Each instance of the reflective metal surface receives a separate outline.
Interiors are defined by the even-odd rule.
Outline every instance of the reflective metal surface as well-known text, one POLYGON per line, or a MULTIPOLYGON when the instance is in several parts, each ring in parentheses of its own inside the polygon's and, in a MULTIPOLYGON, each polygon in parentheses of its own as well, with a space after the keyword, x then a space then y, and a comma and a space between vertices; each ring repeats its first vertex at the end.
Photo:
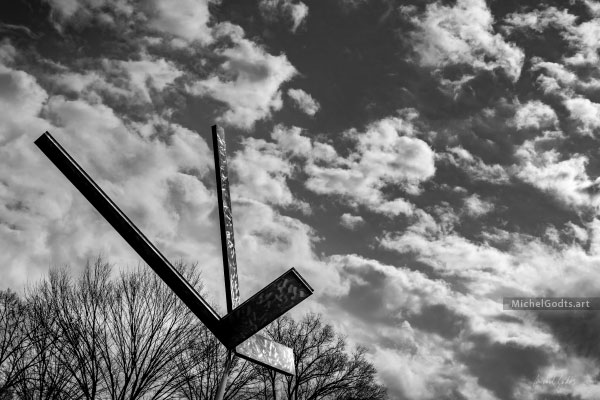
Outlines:
POLYGON ((237 355, 248 360, 261 365, 278 371, 287 375, 295 375, 294 353, 292 349, 271 340, 259 334, 256 334, 236 347, 235 351, 237 355))
POLYGON ((234 236, 233 221, 228 177, 226 145, 225 140, 225 134, 222 128, 215 125, 212 128, 212 133, 215 163, 215 167, 218 197, 222 250, 224 266, 224 274, 226 294, 227 310, 229 312, 239 305, 239 288, 234 236))
POLYGON ((313 290, 296 271, 292 268, 228 314, 220 320, 224 339, 223 343, 227 348, 231 349, 237 346, 280 316, 312 294, 313 290))

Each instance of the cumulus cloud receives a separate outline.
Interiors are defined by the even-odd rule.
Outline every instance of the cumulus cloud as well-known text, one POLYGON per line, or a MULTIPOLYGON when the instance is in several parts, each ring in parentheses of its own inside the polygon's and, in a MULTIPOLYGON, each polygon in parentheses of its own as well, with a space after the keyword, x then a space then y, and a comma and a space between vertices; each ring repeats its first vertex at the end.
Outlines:
POLYGON ((241 280, 240 281, 242 297, 248 296, 264 286, 266 282, 270 282, 291 267, 297 268, 319 295, 325 293, 335 297, 347 292, 348 286, 342 279, 338 270, 328 265, 317 257, 313 249, 314 244, 317 239, 316 234, 312 228, 298 219, 282 215, 266 204, 251 199, 238 199, 233 204, 236 232, 236 250, 241 280))
POLYGON ((364 223, 364 219, 360 216, 356 216, 348 213, 344 213, 340 218, 341 225, 351 230, 353 230, 364 223))
MULTIPOLYGON (((537 316, 533 313, 507 313, 502 311, 501 300, 503 296, 574 296, 587 296, 597 292, 600 282, 593 272, 598 259, 598 249, 588 251, 578 244, 547 244, 542 240, 524 235, 500 231, 488 234, 484 243, 475 243, 455 234, 431 236, 425 236, 417 230, 409 229, 405 232, 386 235, 380 242, 384 247, 398 251, 405 257, 412 257, 436 270, 436 277, 441 275, 451 282, 460 282, 461 292, 450 292, 451 300, 444 304, 465 318, 462 334, 455 339, 455 343, 469 344, 452 349, 462 349, 450 357, 454 366, 464 366, 463 377, 475 376, 480 378, 496 371, 495 366, 500 366, 498 371, 507 370, 502 364, 513 365, 516 359, 530 361, 529 372, 537 370, 532 375, 509 368, 514 376, 502 384, 488 378, 477 380, 479 387, 486 388, 501 398, 510 398, 511 391, 527 397, 543 392, 543 388, 518 383, 524 378, 530 382, 538 372, 542 376, 555 371, 578 370, 573 363, 580 358, 565 351, 561 342, 565 340, 577 346, 588 339, 565 338, 550 331, 543 316, 537 316), (521 357, 507 355, 514 352, 523 353, 521 357), (477 359, 477 354, 486 354, 485 358, 477 359)), ((574 386, 580 387, 594 375, 583 372, 574 386)), ((409 364, 415 357, 407 357, 398 352, 393 356, 405 359, 409 364)), ((439 347, 433 354, 440 356, 446 355, 439 347)), ((586 228, 591 232, 597 229, 591 225, 586 228)), ((413 329, 418 325, 409 318, 413 329)), ((466 392, 465 387, 460 387, 461 394, 466 392)), ((424 337, 423 332, 419 330, 419 338, 424 337)), ((418 357, 422 351, 415 351, 418 357)))
POLYGON ((377 205, 373 205, 372 210, 378 213, 380 213, 391 217, 401 215, 412 215, 415 210, 415 206, 407 200, 400 198, 389 201, 385 201, 377 205))
POLYGON ((269 117, 273 111, 281 110, 282 100, 280 86, 296 74, 296 70, 284 54, 276 56, 269 54, 260 46, 244 37, 243 30, 239 27, 226 24, 221 25, 222 35, 228 35, 233 42, 233 46, 217 50, 217 54, 226 60, 220 65, 220 72, 203 80, 197 81, 187 88, 191 94, 202 96, 207 96, 224 103, 228 106, 228 110, 219 118, 221 122, 244 129, 251 129, 256 121, 269 117))
POLYGON ((33 141, 46 130, 50 131, 128 215, 170 259, 201 260, 206 267, 220 258, 219 244, 213 232, 219 227, 208 217, 217 201, 200 180, 208 172, 212 157, 207 145, 198 134, 178 125, 155 118, 129 126, 110 108, 99 102, 94 103, 48 94, 29 73, 2 66, 0 96, 1 107, 0 142, 0 241, 5 244, 0 262, 5 265, 3 286, 19 287, 43 274, 49 265, 69 265, 76 269, 101 253, 121 266, 136 265, 140 259, 34 145, 33 141), (153 132, 158 128, 170 137, 167 143, 138 132, 153 132))
POLYGON ((598 51, 600 48, 599 37, 600 39, 600 20, 596 18, 573 26, 567 31, 565 35, 569 41, 571 46, 577 49, 577 53, 570 57, 565 57, 565 63, 573 65, 592 65, 597 64, 600 59, 598 55, 598 51))
POLYGON ((441 161, 449 163, 462 170, 474 181, 483 181, 498 184, 505 184, 509 182, 510 178, 509 174, 505 168, 498 164, 490 165, 485 163, 480 158, 473 155, 468 151, 461 147, 452 147, 447 150, 447 152, 439 154, 437 158, 441 161))
MULTIPOLYGON (((285 152, 297 156, 310 157, 314 150, 313 145, 308 137, 302 135, 302 129, 295 126, 288 128, 280 124, 275 126, 271 134, 272 139, 276 141, 280 149, 285 152)), ((333 156, 335 155, 335 151, 332 147, 333 156)), ((319 155, 316 156, 323 159, 319 155)))
POLYGON ((512 13, 506 16, 503 22, 507 25, 506 28, 511 33, 514 29, 530 29, 539 32, 541 32, 550 27, 555 27, 562 29, 569 27, 575 24, 577 17, 571 14, 566 10, 559 10, 555 7, 551 6, 540 10, 535 10, 525 13, 512 13))
POLYGON ((291 0, 261 0, 259 4, 259 9, 263 18, 270 21, 274 21, 281 18, 287 21, 291 24, 290 28, 292 32, 295 32, 302 23, 307 18, 309 10, 308 6, 304 3, 300 1, 294 2, 291 0))
MULTIPOLYGON (((340 323, 346 326, 350 339, 354 341, 372 343, 372 360, 380 370, 380 375, 390 391, 412 398, 433 399, 451 393, 457 393, 493 399, 492 393, 499 389, 490 382, 477 380, 479 372, 473 365, 470 355, 495 351, 532 351, 543 354, 543 347, 556 348, 551 336, 533 321, 525 319, 518 324, 497 319, 500 311, 496 301, 454 290, 445 280, 431 278, 422 272, 383 264, 377 261, 354 255, 338 255, 330 257, 329 264, 343 271, 342 275, 349 284, 348 294, 341 302, 346 313, 340 323)), ((485 370, 494 369, 493 365, 512 362, 496 354, 478 364, 485 364, 485 370)), ((513 371, 509 380, 517 380, 523 372, 513 371)), ((531 363, 529 374, 537 368, 536 363, 531 363)), ((469 259, 466 264, 472 266, 469 259)))
POLYGON ((211 30, 208 26, 210 15, 208 6, 211 0, 182 0, 177 2, 177 6, 173 6, 171 2, 164 0, 151 0, 147 6, 149 17, 148 26, 163 33, 170 34, 188 41, 198 40, 202 43, 210 43, 213 39, 211 30))
POLYGON ((479 195, 475 194, 472 194, 464 200, 464 210, 466 214, 470 216, 477 217, 487 214, 494 210, 494 204, 490 202, 481 199, 479 195))
POLYGON ((295 106, 305 113, 311 116, 315 115, 318 110, 319 112, 320 106, 319 104, 312 96, 301 89, 289 89, 287 93, 289 97, 293 102, 295 106))
POLYGON ((143 55, 141 60, 135 61, 120 61, 119 64, 129 75, 130 79, 130 84, 140 93, 142 98, 147 102, 151 102, 150 88, 160 91, 164 90, 166 86, 173 83, 175 79, 184 74, 171 62, 161 58, 157 59, 153 59, 147 55, 143 55))
POLYGON ((243 150, 237 153, 230 163, 232 169, 238 177, 238 182, 235 186, 235 196, 240 196, 275 205, 289 205, 295 200, 287 184, 287 180, 292 172, 292 165, 274 143, 270 143, 260 139, 248 138, 243 141, 243 150))
POLYGON ((15 48, 8 39, 4 39, 0 44, 0 63, 7 65, 11 64, 14 60, 17 53, 15 48))
POLYGON ((570 118, 578 124, 578 132, 582 134, 591 135, 595 135, 596 129, 600 127, 600 104, 593 102, 586 98, 580 97, 566 99, 563 103, 570 113, 570 118))
POLYGON ((50 75, 48 79, 57 86, 61 92, 87 99, 91 102, 99 101, 126 99, 128 105, 137 104, 152 103, 157 95, 174 85, 176 79, 184 75, 183 71, 178 68, 174 63, 163 58, 158 58, 142 53, 137 60, 100 59, 96 68, 79 72, 67 70, 50 75))
POLYGON ((522 105, 518 108, 514 118, 514 122, 518 129, 526 129, 530 128, 537 129, 543 129, 552 127, 556 125, 558 121, 557 115, 551 107, 537 100, 532 100, 522 105))
POLYGON ((595 209, 599 204, 595 189, 598 185, 597 181, 592 181, 587 174, 586 167, 589 158, 579 155, 565 160, 559 161, 557 152, 549 151, 534 156, 521 163, 516 176, 535 187, 549 194, 561 202, 565 207, 586 208, 595 209))
POLYGON ((547 294, 566 295, 566 293, 593 293, 600 284, 600 280, 592 276, 593 264, 597 262, 598 254, 589 254, 577 244, 560 249, 546 245, 539 240, 520 236, 516 234, 509 234, 508 237, 488 235, 490 243, 480 244, 474 243, 455 234, 440 236, 436 238, 426 237, 418 233, 410 231, 399 235, 388 235, 381 240, 382 246, 404 253, 412 253, 421 261, 426 263, 444 275, 462 277, 465 284, 469 286, 469 294, 476 296, 484 296, 499 302, 503 296, 519 295, 547 294), (493 246, 501 243, 504 249, 508 245, 508 250, 504 251, 493 246), (544 277, 539 275, 540 268, 545 271, 544 277))
POLYGON ((566 69, 562 64, 544 61, 538 58, 534 58, 532 61, 531 71, 543 71, 543 74, 539 75, 536 81, 544 93, 553 93, 562 94, 562 89, 566 88, 569 92, 573 92, 572 86, 573 87, 579 84, 577 75, 574 73, 566 69))
POLYGON ((211 43, 214 39, 209 25, 210 19, 209 4, 211 0, 181 0, 176 8, 166 0, 152 0, 137 6, 133 0, 84 0, 80 1, 64 0, 47 0, 51 6, 59 30, 65 23, 81 25, 93 20, 107 24, 114 25, 118 19, 134 20, 137 24, 142 24, 153 30, 180 40, 190 42, 197 41, 203 44, 211 43))
POLYGON ((130 17, 134 14, 134 8, 130 0, 83 0, 79 1, 69 0, 46 0, 52 8, 53 16, 59 25, 66 22, 74 22, 78 24, 82 24, 94 19, 106 23, 113 23, 115 15, 130 17))
POLYGON ((508 15, 504 21, 506 25, 505 29, 510 32, 515 29, 526 29, 541 32, 550 27, 556 28, 571 49, 574 54, 570 56, 563 57, 564 64, 572 66, 594 66, 599 60, 598 54, 600 33, 600 18, 598 20, 597 5, 590 1, 585 1, 593 17, 580 23, 576 23, 580 20, 576 15, 571 14, 566 10, 559 10, 553 6, 535 10, 525 13, 513 13, 508 15))
POLYGON ((351 131, 346 134, 355 141, 355 151, 346 158, 340 156, 332 163, 322 166, 315 163, 310 164, 305 168, 309 176, 305 186, 316 193, 341 195, 355 203, 376 207, 386 202, 381 190, 386 185, 394 185, 413 193, 418 192, 419 183, 433 176, 435 172, 434 153, 427 143, 412 136, 414 128, 411 122, 398 117, 391 117, 380 120, 369 125, 365 132, 351 131))
POLYGON ((368 207, 371 211, 391 216, 402 214, 411 214, 415 207, 409 202, 401 198, 387 199, 382 192, 385 186, 394 186, 410 193, 418 193, 421 182, 432 177, 435 172, 434 153, 427 143, 415 137, 416 130, 409 119, 417 117, 411 114, 407 117, 389 117, 375 122, 367 126, 365 132, 350 130, 344 134, 353 144, 353 151, 345 157, 340 156, 334 147, 329 144, 314 140, 302 135, 301 129, 296 127, 289 128, 279 125, 274 128, 271 136, 277 143, 277 147, 290 158, 297 158, 304 173, 308 175, 304 186, 315 193, 327 195, 340 195, 343 200, 354 206, 362 205, 368 207))
POLYGON ((416 31, 411 34, 418 60, 421 65, 429 67, 440 68, 451 65, 464 64, 469 65, 478 70, 493 70, 500 67, 514 82, 519 78, 524 59, 524 52, 513 44, 506 42, 500 34, 494 32, 493 26, 494 20, 490 10, 484 0, 458 0, 455 4, 446 6, 440 2, 429 4, 423 14, 412 19, 416 27, 416 31))

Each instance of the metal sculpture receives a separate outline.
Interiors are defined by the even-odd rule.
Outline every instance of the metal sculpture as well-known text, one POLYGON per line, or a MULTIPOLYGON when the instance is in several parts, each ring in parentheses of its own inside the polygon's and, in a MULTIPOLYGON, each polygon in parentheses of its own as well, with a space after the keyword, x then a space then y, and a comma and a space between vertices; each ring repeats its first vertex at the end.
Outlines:
POLYGON ((294 374, 293 350, 256 333, 312 294, 313 290, 293 267, 239 306, 239 288, 235 255, 235 247, 226 158, 224 131, 213 125, 213 142, 215 146, 215 165, 217 180, 220 222, 226 291, 227 314, 222 318, 186 280, 89 176, 54 138, 47 131, 34 142, 40 149, 154 271, 229 351, 224 379, 234 354, 288 375, 294 374))

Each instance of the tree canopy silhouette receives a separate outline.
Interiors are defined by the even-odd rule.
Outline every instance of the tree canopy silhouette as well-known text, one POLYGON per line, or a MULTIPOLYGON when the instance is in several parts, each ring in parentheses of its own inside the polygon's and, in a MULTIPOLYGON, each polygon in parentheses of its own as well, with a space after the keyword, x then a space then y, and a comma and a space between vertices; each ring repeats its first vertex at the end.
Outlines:
MULTIPOLYGON (((22 300, 10 290, 0 291, 0 400, 17 399, 164 399, 171 398, 197 400, 214 399, 223 370, 226 350, 161 280, 144 265, 130 272, 115 273, 109 264, 99 259, 86 266, 80 276, 73 278, 65 268, 51 270, 48 277, 31 287, 22 300)), ((375 368, 367 359, 366 349, 360 348, 348 353, 345 338, 335 333, 330 325, 323 324, 321 316, 309 313, 299 321, 284 317, 271 324, 263 332, 275 340, 292 348, 296 359, 296 376, 286 377, 238 358, 231 371, 224 398, 228 400, 265 399, 316 400, 321 399, 386 399, 386 391, 377 381, 375 368)), ((179 263, 176 267, 197 290, 202 291, 202 280, 196 269, 179 263)))

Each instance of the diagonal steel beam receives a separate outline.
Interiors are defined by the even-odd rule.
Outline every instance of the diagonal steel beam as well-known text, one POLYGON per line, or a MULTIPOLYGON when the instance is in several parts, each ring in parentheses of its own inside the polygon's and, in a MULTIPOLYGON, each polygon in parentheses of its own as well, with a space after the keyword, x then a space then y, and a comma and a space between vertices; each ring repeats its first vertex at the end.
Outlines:
POLYGON ((47 131, 34 142, 40 149, 126 241, 159 276, 214 335, 220 337, 219 316, 203 298, 185 279, 117 206, 47 131))
POLYGON ((227 333, 222 342, 227 348, 233 348, 246 340, 312 294, 313 290, 293 267, 221 319, 220 328, 227 333))

